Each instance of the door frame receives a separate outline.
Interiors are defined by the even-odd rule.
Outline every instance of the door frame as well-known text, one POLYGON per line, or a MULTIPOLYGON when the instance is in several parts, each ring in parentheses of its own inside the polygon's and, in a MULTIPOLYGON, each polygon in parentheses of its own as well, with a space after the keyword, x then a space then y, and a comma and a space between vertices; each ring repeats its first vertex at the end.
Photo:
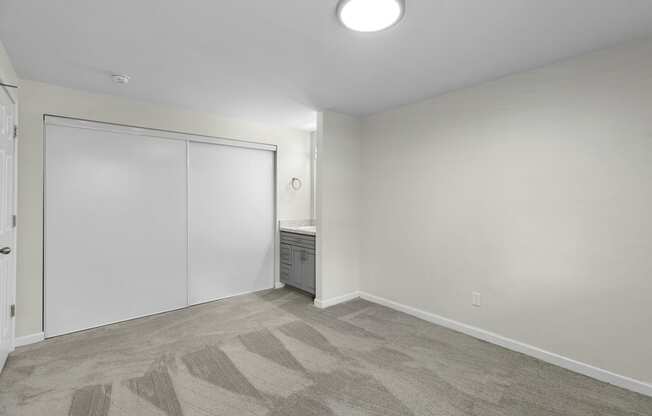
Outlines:
MULTIPOLYGON (((46 129, 49 120, 55 120, 49 124, 87 128, 93 130, 114 131, 125 132, 125 128, 132 134, 155 138, 177 140, 186 142, 186 168, 187 172, 186 179, 187 185, 189 180, 188 173, 189 168, 188 160, 189 156, 188 151, 191 142, 196 142, 263 150, 273 151, 273 221, 274 243, 274 266, 272 288, 279 287, 280 279, 280 266, 279 255, 280 245, 278 213, 279 194, 278 183, 278 145, 247 140, 234 139, 190 133, 111 122, 102 121, 44 113, 43 120, 42 194, 43 208, 42 235, 42 248, 43 252, 42 263, 42 330, 45 335, 46 319, 46 267, 47 257, 46 252, 47 226, 46 222, 47 202, 46 148, 47 144, 46 129), (96 125, 101 123, 102 127, 96 125)), ((187 269, 186 282, 190 277, 189 248, 190 243, 187 235, 187 269)), ((189 223, 188 198, 188 189, 186 189, 186 200, 187 208, 186 219, 189 223)), ((188 302, 182 309, 193 306, 188 302)), ((185 297, 188 299, 188 292, 185 297)))
MULTIPOLYGON (((0 78, 1 88, 13 104, 13 123, 15 136, 13 138, 13 172, 12 197, 13 233, 12 250, 13 258, 10 268, 10 301, 8 307, 14 306, 14 315, 10 320, 10 334, 9 353, 16 349, 16 336, 15 332, 16 326, 16 318, 15 311, 17 287, 17 252, 18 230, 17 220, 18 216, 18 203, 17 199, 18 177, 18 97, 12 94, 12 89, 17 89, 18 87, 10 84, 6 84, 2 78, 0 78)), ((0 367, 1 372, 3 367, 0 367)))

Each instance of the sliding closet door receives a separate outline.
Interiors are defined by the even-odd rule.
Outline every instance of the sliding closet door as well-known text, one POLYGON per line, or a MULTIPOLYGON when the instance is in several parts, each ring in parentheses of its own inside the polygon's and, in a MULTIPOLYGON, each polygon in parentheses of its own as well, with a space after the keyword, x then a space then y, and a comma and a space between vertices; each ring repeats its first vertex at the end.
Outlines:
POLYGON ((273 151, 194 142, 189 143, 189 255, 190 263, 189 296, 190 303, 194 304, 273 287, 274 277, 275 184, 273 151))
POLYGON ((187 200, 186 142, 131 134, 128 129, 105 129, 103 124, 66 121, 49 117, 46 124, 45 263, 45 336, 52 336, 182 307, 187 304, 187 200))

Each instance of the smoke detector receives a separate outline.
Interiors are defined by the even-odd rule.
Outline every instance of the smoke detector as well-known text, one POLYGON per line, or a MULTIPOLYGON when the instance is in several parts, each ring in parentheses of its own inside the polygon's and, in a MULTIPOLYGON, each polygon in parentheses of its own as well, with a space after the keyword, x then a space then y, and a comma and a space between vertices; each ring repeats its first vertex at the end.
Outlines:
POLYGON ((112 77, 113 81, 117 84, 123 85, 126 84, 130 81, 130 76, 122 74, 113 74, 112 77))

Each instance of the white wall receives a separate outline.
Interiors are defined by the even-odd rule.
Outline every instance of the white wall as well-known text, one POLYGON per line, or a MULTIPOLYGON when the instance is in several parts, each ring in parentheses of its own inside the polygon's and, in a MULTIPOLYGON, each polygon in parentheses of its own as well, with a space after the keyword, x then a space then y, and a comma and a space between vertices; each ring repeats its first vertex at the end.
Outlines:
POLYGON ((17 322, 16 336, 21 336, 41 332, 42 327, 42 232, 43 202, 42 198, 43 114, 50 114, 145 127, 268 143, 278 145, 278 219, 303 219, 311 217, 311 148, 310 133, 299 130, 266 127, 204 113, 192 112, 133 101, 111 96, 93 94, 32 81, 21 80, 20 99, 19 177, 18 192, 18 243, 17 322), (294 176, 302 178, 304 185, 300 192, 290 190, 290 179, 294 176))
POLYGON ((361 182, 360 177, 361 156, 360 151, 360 121, 352 117, 331 112, 323 112, 318 115, 317 146, 316 202, 317 208, 317 294, 316 305, 327 306, 337 298, 356 293, 359 287, 360 231, 360 218, 359 203, 361 182))
POLYGON ((366 118, 363 124, 362 291, 468 324, 598 367, 645 382, 652 381, 652 101, 652 40, 601 51, 366 118), (471 307, 471 292, 482 292, 483 307, 471 307))

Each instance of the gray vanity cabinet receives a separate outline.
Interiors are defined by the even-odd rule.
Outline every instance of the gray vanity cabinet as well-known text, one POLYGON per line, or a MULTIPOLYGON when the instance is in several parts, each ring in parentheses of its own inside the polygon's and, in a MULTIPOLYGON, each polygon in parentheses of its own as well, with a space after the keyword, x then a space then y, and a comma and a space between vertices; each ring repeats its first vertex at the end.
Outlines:
POLYGON ((315 295, 315 237, 283 231, 281 232, 280 259, 280 278, 281 282, 308 292, 315 295))

